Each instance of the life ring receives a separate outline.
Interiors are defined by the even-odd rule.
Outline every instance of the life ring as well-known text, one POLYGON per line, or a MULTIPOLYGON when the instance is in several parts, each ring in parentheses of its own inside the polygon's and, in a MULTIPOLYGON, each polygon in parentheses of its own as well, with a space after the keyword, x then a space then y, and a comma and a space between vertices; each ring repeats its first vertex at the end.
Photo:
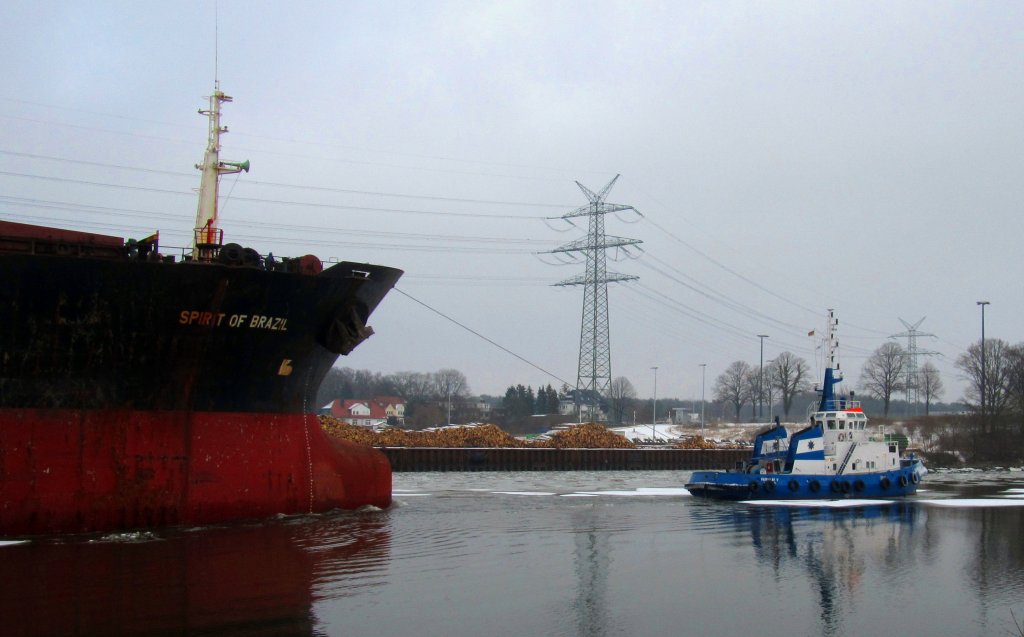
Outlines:
POLYGON ((791 479, 788 483, 788 487, 790 491, 795 492, 799 490, 799 483, 795 479, 791 479))
POLYGON ((748 486, 750 492, 755 493, 758 491, 759 487, 758 482, 755 480, 751 480, 748 486))
POLYGON ((810 480, 809 486, 810 490, 815 493, 819 492, 821 487, 820 483, 816 480, 812 480, 811 482, 810 480))
POLYGON ((771 480, 766 480, 764 483, 764 490, 768 493, 772 493, 775 491, 776 485, 775 481, 771 480))
POLYGON ((920 482, 920 478, 918 474, 915 472, 911 474, 910 479, 912 483, 916 485, 920 482))
POLYGON ((879 486, 884 490, 887 490, 891 485, 889 478, 886 476, 882 476, 879 482, 879 486))
POLYGON ((839 481, 835 480, 833 480, 830 484, 830 490, 834 493, 839 493, 841 490, 841 486, 839 481))
POLYGON ((865 486, 864 480, 858 479, 854 482, 853 486, 855 490, 855 491, 860 492, 864 490, 865 486))
POLYGON ((908 482, 906 475, 902 474, 901 474, 898 479, 898 480, 900 487, 906 487, 908 482))

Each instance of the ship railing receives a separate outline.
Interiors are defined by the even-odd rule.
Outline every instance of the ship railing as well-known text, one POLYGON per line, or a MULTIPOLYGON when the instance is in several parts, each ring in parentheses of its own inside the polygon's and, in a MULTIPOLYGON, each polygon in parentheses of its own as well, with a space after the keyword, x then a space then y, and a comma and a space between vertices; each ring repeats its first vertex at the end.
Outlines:
POLYGON ((192 260, 203 261, 211 261, 215 259, 219 250, 223 245, 223 230, 209 225, 205 227, 194 229, 194 244, 195 248, 192 252, 191 256, 192 260))
POLYGON ((860 409, 862 403, 858 400, 843 398, 835 398, 826 401, 824 407, 817 403, 811 403, 808 408, 808 416, 824 411, 838 411, 860 409))

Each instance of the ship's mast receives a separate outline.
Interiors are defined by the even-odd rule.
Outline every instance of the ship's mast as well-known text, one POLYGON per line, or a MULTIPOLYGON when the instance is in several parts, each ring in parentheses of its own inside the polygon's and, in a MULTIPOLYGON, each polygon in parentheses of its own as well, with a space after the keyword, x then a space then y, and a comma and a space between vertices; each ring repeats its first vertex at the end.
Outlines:
POLYGON ((220 125, 221 102, 231 102, 232 98, 223 93, 216 81, 214 93, 209 97, 209 109, 197 111, 208 118, 208 143, 202 164, 197 164, 196 168, 202 171, 192 253, 193 259, 207 261, 214 257, 222 244, 222 232, 217 226, 217 210, 220 175, 249 171, 249 162, 228 162, 219 160, 220 144, 220 134, 228 132, 228 128, 220 125))
POLYGON ((819 410, 825 410, 836 409, 836 403, 834 389, 834 385, 843 380, 838 360, 838 343, 837 336, 838 320, 834 317, 834 309, 829 309, 826 330, 826 367, 819 410))

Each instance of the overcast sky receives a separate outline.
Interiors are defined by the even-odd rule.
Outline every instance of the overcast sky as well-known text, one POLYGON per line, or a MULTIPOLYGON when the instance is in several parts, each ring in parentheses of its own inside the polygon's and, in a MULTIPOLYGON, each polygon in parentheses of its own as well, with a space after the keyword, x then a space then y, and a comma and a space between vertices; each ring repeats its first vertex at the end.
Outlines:
POLYGON ((282 256, 305 254, 396 266, 407 273, 370 322, 378 333, 339 364, 385 372, 461 369, 475 392, 502 394, 509 384, 575 384, 583 289, 550 285, 583 272, 582 264, 558 265, 536 254, 584 236, 587 226, 547 220, 587 203, 575 180, 596 191, 621 173, 607 200, 633 206, 643 215, 608 215, 606 233, 643 240, 642 250, 608 267, 641 279, 610 286, 612 373, 629 378, 641 396, 652 396, 657 365, 658 396, 699 397, 703 362, 709 398, 715 378, 734 360, 758 364, 763 333, 765 361, 789 349, 820 369, 808 330, 823 331, 827 307, 838 312, 842 367, 855 388, 868 353, 925 316, 918 344, 943 373, 949 401, 963 395, 953 362, 981 333, 980 300, 987 300, 986 335, 1021 342, 1024 178, 1024 2, 262 2, 223 0, 219 3, 219 49, 215 47, 214 2, 58 2, 10 0, 0 23, 0 218, 138 237, 160 229, 163 246, 185 246, 191 231, 207 122, 197 114, 217 77, 234 102, 224 107, 223 159, 252 161, 251 173, 224 179, 221 223, 228 239, 282 256), (557 377, 552 378, 411 300, 444 313, 557 377))

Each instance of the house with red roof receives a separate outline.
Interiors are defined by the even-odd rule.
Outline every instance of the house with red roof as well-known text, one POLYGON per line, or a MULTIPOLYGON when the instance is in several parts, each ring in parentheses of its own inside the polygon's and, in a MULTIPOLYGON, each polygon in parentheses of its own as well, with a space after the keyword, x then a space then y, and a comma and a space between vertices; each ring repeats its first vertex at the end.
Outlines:
POLYGON ((380 396, 369 399, 337 399, 330 404, 330 415, 339 420, 350 424, 378 428, 391 423, 404 426, 405 410, 405 401, 397 397, 380 396))

